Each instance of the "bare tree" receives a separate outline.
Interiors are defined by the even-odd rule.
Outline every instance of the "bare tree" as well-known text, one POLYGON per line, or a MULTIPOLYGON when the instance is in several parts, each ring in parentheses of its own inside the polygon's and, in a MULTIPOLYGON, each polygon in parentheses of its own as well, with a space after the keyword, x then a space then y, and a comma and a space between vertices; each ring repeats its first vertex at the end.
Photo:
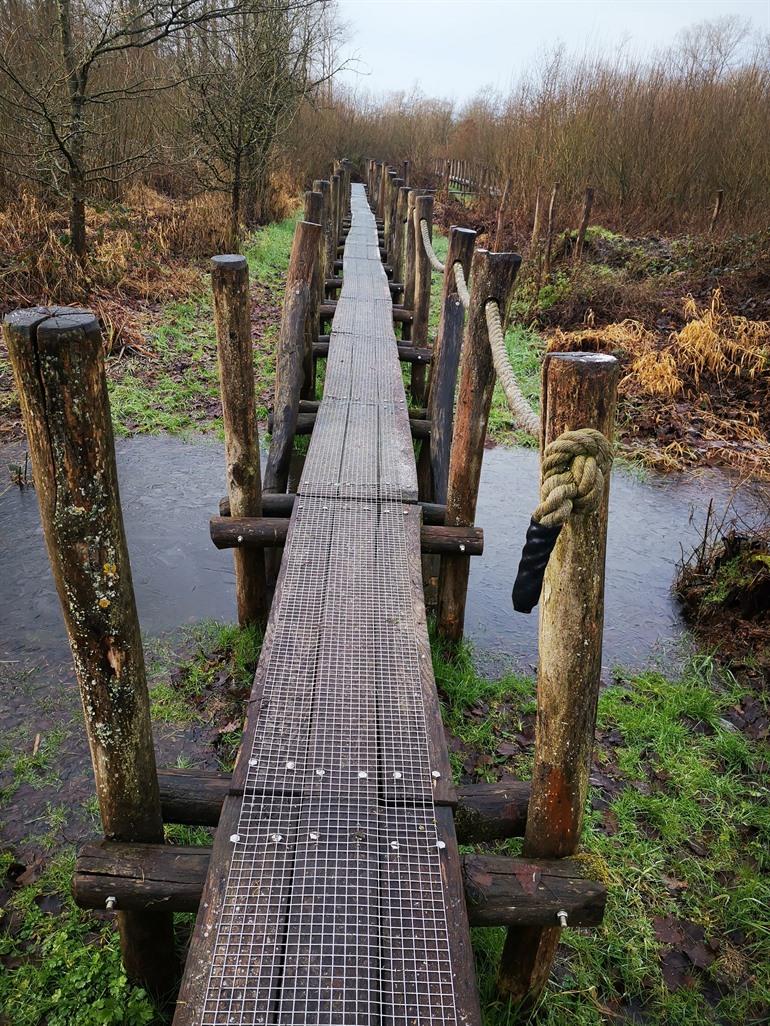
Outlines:
MULTIPOLYGON (((141 138, 116 162, 100 163, 95 142, 102 142, 109 129, 110 106, 169 88, 178 81, 175 40, 203 26, 233 24, 244 12, 258 9, 253 0, 56 0, 55 4, 38 4, 30 0, 19 0, 13 6, 13 26, 0 43, 0 109, 15 128, 15 143, 5 142, 0 157, 19 173, 69 198, 71 246, 81 259, 86 255, 86 200, 94 183, 124 179, 149 163, 153 150, 141 138)), ((315 0, 262 0, 259 9, 268 12, 290 12, 312 6, 315 0)))

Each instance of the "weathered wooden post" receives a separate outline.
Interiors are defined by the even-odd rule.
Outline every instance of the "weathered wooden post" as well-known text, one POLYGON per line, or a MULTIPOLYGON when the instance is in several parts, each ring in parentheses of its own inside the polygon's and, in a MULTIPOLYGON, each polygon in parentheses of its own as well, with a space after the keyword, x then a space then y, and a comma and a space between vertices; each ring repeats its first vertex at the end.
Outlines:
MULTIPOLYGON (((233 516, 260 517, 262 512, 260 458, 255 403, 254 370, 251 335, 249 276, 246 259, 239 255, 220 255, 212 258, 211 266, 214 314, 223 416, 228 495, 233 516)), ((236 550, 234 554, 236 598, 240 626, 251 623, 264 624, 267 614, 264 557, 262 553, 236 550)))
POLYGON ((286 283, 283 310, 277 349, 273 429, 264 478, 264 491, 269 492, 284 492, 286 488, 304 373, 304 358, 308 320, 313 301, 314 274, 317 263, 321 231, 320 224, 301 221, 296 226, 286 283))
POLYGON ((393 253, 391 261, 393 269, 393 281, 403 283, 405 257, 404 252, 408 205, 409 187, 403 184, 398 191, 394 228, 394 240, 393 253))
POLYGON ((331 178, 331 234, 333 238, 332 253, 332 263, 331 267, 332 271, 334 267, 334 261, 337 257, 337 247, 339 242, 341 230, 341 180, 339 174, 334 174, 331 178))
POLYGON ((724 198, 724 189, 719 188, 716 192, 714 205, 711 216, 709 226, 709 234, 713 233, 715 229, 722 209, 724 198))
POLYGON ((533 227, 530 242, 531 247, 536 247, 539 242, 541 226, 541 186, 538 185, 536 189, 534 217, 533 222, 533 227))
POLYGON ((449 199, 450 191, 450 175, 451 161, 447 159, 444 161, 442 195, 445 202, 449 199))
MULTIPOLYGON (((488 300, 497 300, 504 330, 514 282, 522 258, 517 254, 475 250, 472 263, 472 288, 460 369, 460 378, 448 480, 446 525, 471 527, 474 523, 486 431, 495 379, 492 354, 488 336, 485 310, 488 300)), ((469 557, 465 554, 442 559, 438 606, 438 630, 446 640, 457 641, 462 638, 469 571, 469 557)))
MULTIPOLYGON (((108 840, 160 843, 164 839, 143 652, 120 502, 99 320, 90 311, 63 308, 33 308, 8 314, 3 326, 22 408, 45 539, 79 683, 103 829, 108 840)), ((172 916, 166 912, 117 911, 122 954, 126 972, 156 994, 167 992, 177 973, 172 916)))
POLYGON ((402 163, 402 171, 401 176, 404 186, 409 186, 411 163, 408 159, 404 159, 402 163))
POLYGON ((577 263, 582 259, 585 238, 590 219, 591 212, 594 198, 594 189, 590 186, 586 188, 584 199, 583 209, 580 223, 578 228, 574 253, 574 262, 577 263))
MULTIPOLYGON (((597 511, 572 516, 562 530, 547 566, 541 594, 535 756, 523 854, 532 858, 569 856, 577 850, 587 794, 601 671, 605 562, 610 474, 606 475, 604 496, 597 511)), ((543 441, 546 445, 568 429, 595 428, 613 440, 619 365, 613 356, 585 353, 549 353, 543 365, 543 441)), ((553 927, 521 927, 509 930, 499 971, 499 987, 515 1000, 534 999, 546 984, 561 930, 556 922, 553 927)))
POLYGON ((388 175, 389 169, 386 163, 383 162, 381 169, 378 200, 377 215, 384 222, 385 216, 388 175))
POLYGON ((545 248, 543 267, 546 278, 551 274, 551 260, 554 234, 555 232, 555 220, 556 202, 560 187, 560 182, 555 182, 550 197, 547 218, 545 248))
POLYGON ((333 276, 333 267, 335 256, 336 241, 332 240, 331 219, 331 181, 325 180, 313 180, 313 191, 321 193, 323 198, 322 219, 322 250, 323 258, 322 275, 323 279, 333 276))
MULTIPOLYGON (((400 190, 403 184, 402 178, 394 177, 391 180, 391 188, 389 200, 389 214, 390 228, 389 237, 387 237, 387 261, 394 268, 397 263, 397 249, 400 232, 399 232, 397 219, 398 213, 398 205, 400 190)), ((394 269, 394 280, 396 280, 395 269, 394 269)))
POLYGON ((430 440, 422 444, 418 468, 418 479, 421 500, 446 503, 453 426, 455 393, 463 336, 465 310, 458 292, 454 267, 457 262, 461 265, 467 282, 470 271, 476 232, 470 229, 451 227, 444 273, 439 327, 433 350, 428 401, 428 419, 431 425, 430 440))
MULTIPOLYGON (((411 339, 414 346, 428 348, 428 324, 430 307, 431 281, 432 270, 422 237, 421 220, 427 221, 428 233, 432 239, 433 195, 421 195, 416 198, 413 219, 415 258, 413 317, 411 329, 411 339)), ((411 372, 411 395, 414 406, 424 406, 426 377, 425 365, 414 363, 411 372)))
POLYGON ((301 394, 301 399, 314 400, 316 396, 315 371, 315 362, 313 354, 313 347, 317 339, 320 322, 320 306, 325 296, 323 217, 324 196, 322 192, 310 191, 305 193, 304 221, 317 224, 321 227, 318 241, 318 251, 314 269, 314 278, 311 291, 312 295, 306 330, 305 344, 303 384, 301 394))
POLYGON ((507 210, 508 200, 511 187, 511 180, 507 177, 498 210, 494 247, 495 252, 499 250, 502 239, 507 210))
MULTIPOLYGON (((407 204, 406 219, 404 227, 405 236, 403 281, 404 285, 403 301, 405 308, 413 310, 414 306, 415 273, 416 255, 416 243, 414 227, 414 210, 419 191, 415 189, 410 189, 407 196, 407 204)), ((412 325, 405 323, 402 327, 402 339, 412 339, 412 325)))

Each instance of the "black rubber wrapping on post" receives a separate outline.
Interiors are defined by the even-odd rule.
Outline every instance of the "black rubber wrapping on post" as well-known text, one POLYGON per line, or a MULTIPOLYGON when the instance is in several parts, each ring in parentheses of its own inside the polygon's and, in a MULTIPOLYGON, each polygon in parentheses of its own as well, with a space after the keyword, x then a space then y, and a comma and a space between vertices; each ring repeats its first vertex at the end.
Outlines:
POLYGON ((512 592, 513 607, 515 611, 529 614, 538 603, 540 597, 545 570, 563 525, 549 527, 531 519, 512 592))

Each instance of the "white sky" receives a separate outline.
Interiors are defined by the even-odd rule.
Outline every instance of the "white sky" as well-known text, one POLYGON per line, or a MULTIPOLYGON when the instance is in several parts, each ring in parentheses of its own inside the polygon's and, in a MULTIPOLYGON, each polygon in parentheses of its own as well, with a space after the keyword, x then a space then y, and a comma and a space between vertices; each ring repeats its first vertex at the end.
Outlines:
POLYGON ((344 80, 372 92, 409 91, 416 85, 427 96, 465 100, 487 85, 506 91, 521 69, 532 65, 544 51, 561 41, 574 54, 588 51, 611 54, 622 44, 627 51, 643 55, 672 41, 679 31, 702 20, 733 14, 749 21, 758 33, 770 33, 770 0, 534 0, 339 0, 340 15, 348 25, 349 52, 357 58, 357 73, 346 71, 344 80))

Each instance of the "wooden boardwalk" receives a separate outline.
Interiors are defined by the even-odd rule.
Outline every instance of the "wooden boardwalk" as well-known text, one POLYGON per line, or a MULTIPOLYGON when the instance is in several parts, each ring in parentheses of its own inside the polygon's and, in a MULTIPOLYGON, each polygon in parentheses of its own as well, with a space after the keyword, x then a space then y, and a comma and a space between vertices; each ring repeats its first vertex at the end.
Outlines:
POLYGON ((224 804, 174 1022, 176 1026, 286 1023, 354 1026, 476 1023, 480 1020, 451 807, 455 799, 431 666, 420 568, 420 514, 412 440, 393 324, 392 302, 364 186, 352 185, 352 224, 344 249, 343 284, 332 327, 324 392, 292 515, 284 556, 230 793, 224 804))

